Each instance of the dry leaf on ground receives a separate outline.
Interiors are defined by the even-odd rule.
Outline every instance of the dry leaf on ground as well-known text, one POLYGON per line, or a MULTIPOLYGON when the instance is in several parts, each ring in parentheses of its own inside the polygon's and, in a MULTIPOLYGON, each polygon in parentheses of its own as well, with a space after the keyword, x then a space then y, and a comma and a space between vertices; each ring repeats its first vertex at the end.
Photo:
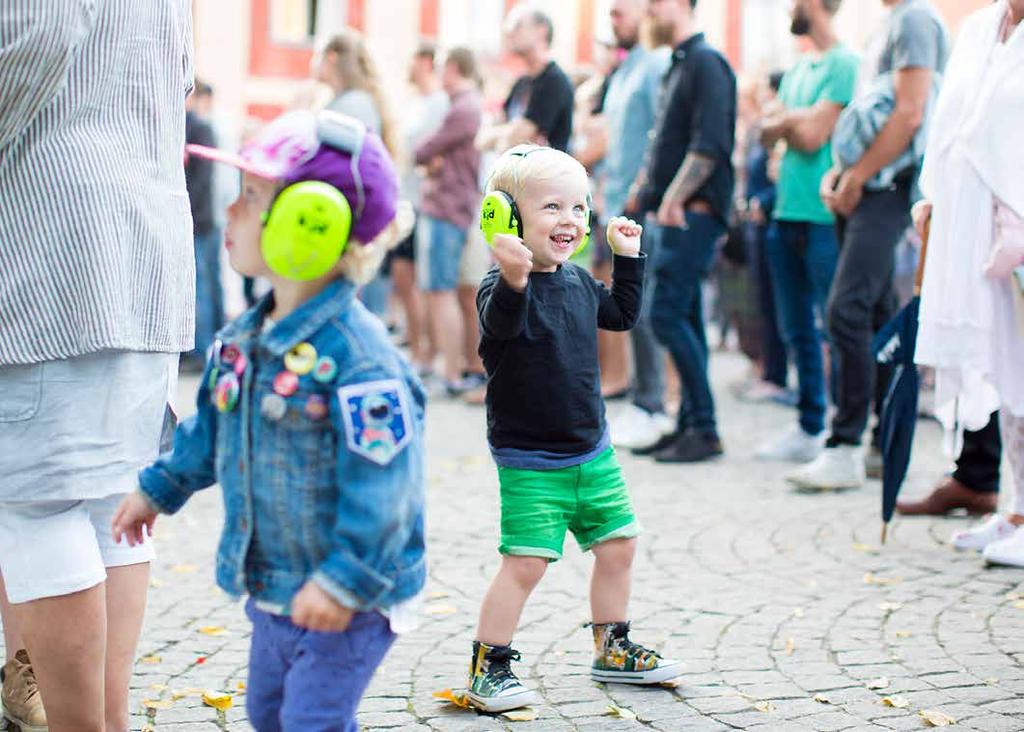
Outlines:
POLYGON ((171 571, 177 573, 192 573, 198 570, 198 566, 191 564, 179 564, 171 567, 171 571))
POLYGON ((150 581, 150 586, 153 588, 159 588, 165 585, 165 583, 163 580, 152 578, 150 581))
POLYGON ((896 584, 902 581, 900 578, 892 577, 885 577, 877 575, 871 572, 864 573, 863 579, 864 583, 868 584, 884 586, 896 584))
POLYGON ((161 661, 161 657, 157 655, 148 655, 150 656, 145 656, 139 659, 140 663, 151 664, 159 664, 161 661))
POLYGON ((776 707, 768 701, 760 701, 753 704, 754 709, 760 712, 766 713, 770 713, 775 711, 776 707))
POLYGON ((871 545, 863 543, 855 543, 851 546, 854 550, 866 553, 870 553, 874 554, 879 552, 878 547, 871 545))
POLYGON ((466 695, 462 693, 455 693, 451 688, 432 693, 433 697, 450 703, 461 708, 469 708, 470 704, 466 695))
POLYGON ((818 693, 813 696, 813 701, 823 704, 832 704, 831 700, 828 696, 818 693))
POLYGON ((429 593, 427 597, 432 600, 441 599, 449 597, 449 593, 444 591, 436 591, 429 593))
POLYGON ((895 632, 895 637, 900 639, 904 639, 912 637, 913 635, 912 631, 903 630, 899 630, 895 632))
POLYGON ((805 609, 797 607, 799 608, 795 608, 793 612, 793 616, 797 618, 803 618, 805 614, 804 610, 805 609))
POLYGON ((681 679, 677 677, 678 678, 671 679, 657 683, 659 684, 657 685, 663 688, 672 689, 680 687, 683 683, 681 679))
POLYGON ((1024 609, 1024 600, 1018 600, 1013 603, 1013 607, 1016 609, 1024 609))
POLYGON ((198 629, 199 633, 210 636, 222 636, 227 634, 228 630, 222 626, 203 626, 198 629))
POLYGON ((866 683, 866 688, 873 690, 878 690, 888 688, 890 685, 890 680, 885 677, 881 677, 870 681, 866 683))
POLYGON ((503 716, 511 721, 518 722, 526 722, 536 720, 538 715, 534 709, 530 708, 522 708, 524 709, 515 710, 502 713, 503 716))
POLYGON ((787 638, 785 648, 785 653, 788 655, 792 655, 795 649, 795 640, 792 638, 787 638))
POLYGON ((426 606, 424 613, 436 616, 456 614, 458 612, 457 608, 448 604, 436 603, 426 606))
POLYGON ((902 603, 892 602, 884 602, 877 605, 878 609, 887 612, 894 612, 902 609, 903 605, 902 603))
POLYGON ((145 708, 155 710, 169 709, 173 706, 173 702, 169 700, 144 700, 142 703, 145 708))
POLYGON ((215 708, 221 711, 225 711, 233 706, 233 698, 231 694, 224 693, 213 691, 204 691, 202 695, 202 700, 205 705, 215 708))
POLYGON ((628 720, 633 720, 637 719, 637 715, 631 710, 612 704, 608 704, 605 715, 628 720))
POLYGON ((899 709, 903 709, 909 707, 909 701, 901 696, 896 695, 892 696, 883 697, 882 702, 883 706, 891 707, 899 709))
POLYGON ((956 724, 956 720, 952 717, 944 713, 933 710, 922 710, 918 713, 928 726, 948 726, 956 724))

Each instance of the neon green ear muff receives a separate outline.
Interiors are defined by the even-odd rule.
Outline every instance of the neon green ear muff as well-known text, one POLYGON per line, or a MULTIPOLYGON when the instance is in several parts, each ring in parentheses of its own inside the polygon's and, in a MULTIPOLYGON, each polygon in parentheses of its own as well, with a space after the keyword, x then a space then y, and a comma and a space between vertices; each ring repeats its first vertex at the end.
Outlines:
POLYGON ((338 262, 348 241, 352 220, 351 208, 345 196, 335 187, 320 181, 302 181, 289 186, 280 192, 265 217, 261 240, 261 250, 268 267, 276 274, 287 279, 302 281, 315 279, 328 273, 338 262))
MULTIPOLYGON (((494 248, 493 239, 496 234, 507 234, 523 238, 522 220, 514 199, 504 191, 495 190, 485 196, 481 205, 480 222, 480 228, 488 245, 494 248)), ((588 205, 586 213, 587 222, 584 235, 573 256, 582 251, 589 244, 593 223, 592 208, 588 197, 588 205)))
POLYGON ((517 207, 512 197, 503 191, 493 191, 485 196, 481 205, 480 228, 488 245, 493 247, 495 234, 507 234, 522 237, 522 224, 517 207))

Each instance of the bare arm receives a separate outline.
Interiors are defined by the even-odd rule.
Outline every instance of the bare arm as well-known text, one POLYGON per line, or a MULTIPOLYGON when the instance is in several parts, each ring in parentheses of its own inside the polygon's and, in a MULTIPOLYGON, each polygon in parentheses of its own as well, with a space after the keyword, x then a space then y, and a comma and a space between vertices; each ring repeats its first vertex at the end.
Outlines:
POLYGON ((827 143, 833 132, 843 106, 829 101, 821 101, 811 107, 794 110, 789 110, 765 120, 762 126, 761 140, 768 149, 780 140, 785 140, 790 147, 805 152, 815 152, 827 143))
POLYGON ((906 150, 914 135, 923 123, 932 79, 932 70, 925 68, 907 68, 896 72, 894 78, 895 107, 890 117, 870 147, 850 171, 853 178, 861 182, 867 181, 906 150))
POLYGON ((669 185, 664 195, 663 202, 673 202, 684 205, 702 186, 710 177, 714 170, 715 161, 707 156, 692 152, 687 154, 677 173, 669 185))

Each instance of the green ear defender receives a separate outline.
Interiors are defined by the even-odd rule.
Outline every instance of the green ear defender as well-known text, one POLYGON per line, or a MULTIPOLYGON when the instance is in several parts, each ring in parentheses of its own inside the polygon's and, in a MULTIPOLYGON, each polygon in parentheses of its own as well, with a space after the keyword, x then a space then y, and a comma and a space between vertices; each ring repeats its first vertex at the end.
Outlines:
POLYGON ((308 281, 325 275, 337 264, 347 244, 352 222, 351 208, 346 198, 339 190, 327 183, 319 181, 303 181, 288 186, 278 194, 269 212, 264 215, 264 226, 261 239, 261 250, 268 267, 277 275, 290 280, 308 281))
MULTIPOLYGON (((495 190, 485 196, 481 205, 480 220, 480 228, 488 245, 493 248, 495 235, 502 234, 516 236, 521 239, 523 235, 522 220, 514 199, 504 191, 495 190)), ((575 256, 589 244, 593 222, 592 207, 588 196, 585 216, 587 220, 584 236, 572 256, 575 256)))

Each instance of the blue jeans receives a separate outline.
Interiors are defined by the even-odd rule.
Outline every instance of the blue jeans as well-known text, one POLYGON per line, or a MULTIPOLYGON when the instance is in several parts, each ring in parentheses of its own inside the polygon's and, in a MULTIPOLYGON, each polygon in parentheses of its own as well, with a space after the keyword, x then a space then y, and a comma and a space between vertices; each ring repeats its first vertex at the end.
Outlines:
POLYGON ((681 431, 692 428, 702 434, 717 435, 714 402, 707 373, 708 351, 703 313, 701 284, 710 272, 715 255, 717 241, 725 232, 725 225, 714 216, 687 211, 688 228, 659 226, 655 272, 655 283, 651 316, 654 333, 668 351, 680 375, 684 391, 677 427, 681 431))
POLYGON ((757 303, 761 318, 760 334, 763 369, 763 380, 782 388, 786 388, 788 380, 788 362, 786 348, 782 338, 767 251, 767 240, 769 226, 746 222, 744 226, 744 235, 746 239, 751 282, 757 293, 757 303))
POLYGON ((222 242, 221 229, 214 227, 204 234, 194 234, 194 247, 196 271, 196 305, 195 356, 205 358, 217 331, 224 325, 225 319, 223 300, 223 290, 220 275, 220 250, 222 242))
POLYGON ((458 285, 459 269, 463 250, 467 240, 467 231, 446 220, 421 215, 417 225, 416 238, 417 285, 425 292, 438 292, 455 291, 458 285))
POLYGON ((654 267, 652 263, 656 261, 657 249, 656 223, 652 220, 646 222, 641 241, 641 249, 648 257, 648 265, 645 269, 643 298, 639 320, 630 333, 634 363, 634 391, 632 400, 634 405, 652 414, 664 412, 664 358, 663 349, 654 334, 651 316, 653 300, 654 267))
POLYGON ((395 639, 386 617, 374 612, 355 614, 348 629, 341 633, 310 631, 294 625, 289 618, 268 613, 256 608, 251 598, 246 604, 246 612, 253 624, 246 701, 249 723, 259 732, 357 732, 358 726, 355 718, 359 702, 375 671, 395 639))
POLYGON ((799 388, 799 424, 806 433, 816 435, 824 431, 827 402, 822 346, 825 339, 818 324, 823 318, 838 257, 838 243, 834 226, 801 222, 779 221, 770 226, 766 240, 766 250, 782 336, 797 365, 799 388))

